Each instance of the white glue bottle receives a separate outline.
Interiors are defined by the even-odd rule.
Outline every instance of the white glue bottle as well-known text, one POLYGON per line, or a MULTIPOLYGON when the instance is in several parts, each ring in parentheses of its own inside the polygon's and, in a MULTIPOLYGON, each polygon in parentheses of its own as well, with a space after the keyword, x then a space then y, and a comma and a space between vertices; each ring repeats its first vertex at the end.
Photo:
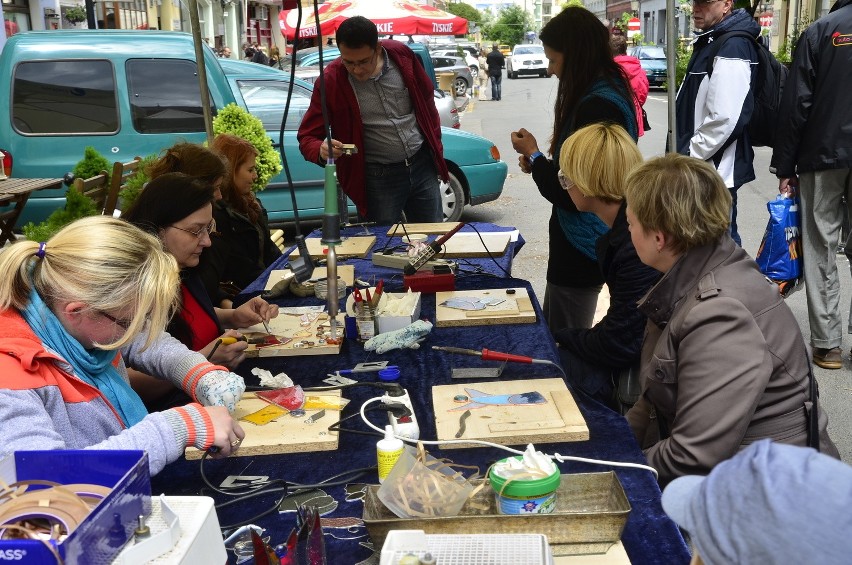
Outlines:
POLYGON ((376 446, 378 465, 378 475, 379 481, 381 484, 391 471, 403 452, 404 448, 403 441, 395 437, 391 425, 385 426, 385 437, 377 442, 376 446))

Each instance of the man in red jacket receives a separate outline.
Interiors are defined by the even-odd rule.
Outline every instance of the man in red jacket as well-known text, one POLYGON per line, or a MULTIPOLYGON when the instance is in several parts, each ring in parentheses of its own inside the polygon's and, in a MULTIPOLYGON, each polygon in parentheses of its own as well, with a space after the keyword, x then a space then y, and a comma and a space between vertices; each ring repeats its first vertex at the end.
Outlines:
MULTIPOLYGON (((448 180, 448 170, 444 160, 439 117, 434 102, 433 84, 416 55, 405 44, 392 40, 379 41, 376 25, 362 16, 347 19, 338 29, 336 36, 341 56, 325 69, 325 92, 330 131, 331 152, 343 190, 355 204, 362 219, 382 224, 392 224, 402 220, 402 212, 408 222, 441 222, 443 218, 439 179, 448 180), (352 155, 344 151, 344 144, 354 144, 358 151, 352 155)), ((317 87, 298 131, 300 151, 307 160, 324 166, 329 158, 329 144, 323 122, 320 91, 317 87)))

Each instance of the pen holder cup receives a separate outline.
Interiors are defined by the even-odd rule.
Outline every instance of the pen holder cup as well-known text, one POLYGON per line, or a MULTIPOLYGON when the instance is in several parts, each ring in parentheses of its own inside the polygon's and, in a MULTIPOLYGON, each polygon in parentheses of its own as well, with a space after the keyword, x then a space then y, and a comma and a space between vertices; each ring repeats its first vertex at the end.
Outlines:
POLYGON ((402 454, 378 490, 377 495, 387 508, 400 518, 437 517, 456 516, 473 493, 474 488, 463 475, 446 463, 435 458, 421 450, 418 452, 409 446, 402 454))

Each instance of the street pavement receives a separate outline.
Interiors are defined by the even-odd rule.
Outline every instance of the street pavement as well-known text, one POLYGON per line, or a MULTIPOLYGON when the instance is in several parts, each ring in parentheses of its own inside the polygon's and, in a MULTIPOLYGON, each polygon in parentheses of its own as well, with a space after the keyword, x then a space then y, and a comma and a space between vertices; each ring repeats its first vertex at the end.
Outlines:
MULTIPOLYGON (((555 77, 547 79, 530 77, 513 80, 503 79, 502 101, 473 101, 469 104, 461 118, 461 129, 486 137, 496 144, 503 160, 509 164, 509 173, 502 196, 497 201, 466 209, 462 219, 466 221, 481 221, 517 227, 527 242, 514 262, 514 272, 530 281, 540 301, 544 294, 550 205, 538 192, 530 176, 521 172, 509 138, 511 132, 523 127, 534 134, 542 151, 547 153, 552 124, 557 82, 555 77)), ((822 407, 828 413, 830 435, 838 446, 843 460, 852 462, 852 368, 849 350, 852 340, 845 336, 843 369, 826 370, 813 366, 820 387, 822 407)), ((738 221, 743 247, 754 256, 768 221, 766 202, 777 195, 777 179, 767 171, 772 150, 766 148, 756 148, 755 165, 757 179, 739 190, 738 221)), ((667 100, 665 91, 653 90, 645 106, 652 128, 638 143, 646 159, 664 153, 667 124, 667 100)), ((797 291, 787 299, 805 337, 810 337, 804 291, 797 291)), ((852 279, 848 260, 840 254, 837 259, 841 277, 841 305, 848 305, 852 294, 852 279)), ((598 306, 599 317, 606 311, 608 296, 604 291, 598 306)), ((848 311, 843 306, 843 315, 846 322, 848 311)))

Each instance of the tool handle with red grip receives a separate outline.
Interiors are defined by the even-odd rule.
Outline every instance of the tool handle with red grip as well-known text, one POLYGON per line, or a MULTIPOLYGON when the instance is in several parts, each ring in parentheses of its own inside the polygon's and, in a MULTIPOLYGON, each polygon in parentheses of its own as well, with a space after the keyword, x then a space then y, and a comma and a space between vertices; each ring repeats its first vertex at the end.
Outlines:
POLYGON ((481 359, 484 360, 502 361, 509 362, 528 363, 533 363, 534 360, 530 357, 511 354, 493 351, 483 348, 481 352, 481 359))

